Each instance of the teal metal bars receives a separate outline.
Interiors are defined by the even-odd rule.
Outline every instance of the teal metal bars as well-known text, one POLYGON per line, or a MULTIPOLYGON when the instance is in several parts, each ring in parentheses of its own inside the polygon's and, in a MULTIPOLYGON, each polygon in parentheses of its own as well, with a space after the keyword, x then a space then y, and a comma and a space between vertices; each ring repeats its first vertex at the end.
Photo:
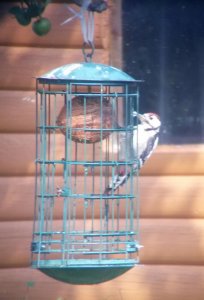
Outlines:
POLYGON ((123 273, 138 263, 139 237, 139 206, 137 176, 133 180, 133 167, 137 160, 137 155, 132 155, 132 138, 134 127, 133 110, 138 108, 139 97, 138 82, 118 69, 102 65, 90 63, 63 66, 37 79, 36 96, 37 101, 36 118, 36 188, 33 236, 31 247, 32 253, 32 266, 57 279, 76 284, 89 284, 102 282, 113 278, 123 273), (120 188, 116 191, 104 192, 107 186, 121 168, 126 172, 130 172, 129 180, 120 188), (84 270, 88 272, 89 276, 85 275, 84 270))

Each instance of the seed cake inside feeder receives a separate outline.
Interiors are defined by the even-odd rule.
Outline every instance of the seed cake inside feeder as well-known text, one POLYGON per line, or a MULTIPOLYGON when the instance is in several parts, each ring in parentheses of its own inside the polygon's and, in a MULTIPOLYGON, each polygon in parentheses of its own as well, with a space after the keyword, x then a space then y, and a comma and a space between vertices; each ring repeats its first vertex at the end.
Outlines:
POLYGON ((98 142, 102 139, 106 138, 110 135, 111 131, 107 130, 113 128, 113 113, 111 101, 107 97, 102 99, 98 96, 87 97, 79 96, 75 96, 71 101, 70 105, 68 103, 63 106, 58 116, 57 121, 57 126, 62 126, 61 131, 65 136, 66 132, 66 125, 68 128, 68 135, 73 141, 83 143, 94 143, 98 142))

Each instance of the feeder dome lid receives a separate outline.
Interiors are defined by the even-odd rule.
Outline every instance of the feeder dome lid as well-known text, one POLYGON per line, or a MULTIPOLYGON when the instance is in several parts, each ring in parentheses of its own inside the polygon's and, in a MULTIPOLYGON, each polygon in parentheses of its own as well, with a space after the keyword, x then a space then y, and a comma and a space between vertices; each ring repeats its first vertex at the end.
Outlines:
POLYGON ((43 75, 38 78, 40 82, 61 81, 63 82, 68 81, 92 81, 96 82, 101 81, 110 82, 114 81, 115 82, 136 82, 136 80, 121 70, 117 68, 103 64, 96 63, 90 62, 84 62, 82 63, 76 63, 64 65, 53 70, 43 75))

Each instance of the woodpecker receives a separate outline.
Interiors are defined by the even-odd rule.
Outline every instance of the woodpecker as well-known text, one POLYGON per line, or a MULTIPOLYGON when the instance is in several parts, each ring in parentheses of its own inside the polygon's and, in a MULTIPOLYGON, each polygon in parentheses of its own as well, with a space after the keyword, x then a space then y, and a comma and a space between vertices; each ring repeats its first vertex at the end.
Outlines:
MULTIPOLYGON (((136 162, 133 166, 133 173, 135 173, 143 166, 146 161, 152 154, 158 144, 159 138, 159 133, 161 125, 160 119, 158 115, 154 113, 147 113, 143 114, 135 113, 135 115, 141 123, 134 127, 133 132, 133 153, 132 155, 136 162)), ((104 194, 108 194, 115 191, 127 181, 130 176, 130 172, 127 168, 123 167, 119 167, 119 169, 114 177, 105 190, 104 194)))

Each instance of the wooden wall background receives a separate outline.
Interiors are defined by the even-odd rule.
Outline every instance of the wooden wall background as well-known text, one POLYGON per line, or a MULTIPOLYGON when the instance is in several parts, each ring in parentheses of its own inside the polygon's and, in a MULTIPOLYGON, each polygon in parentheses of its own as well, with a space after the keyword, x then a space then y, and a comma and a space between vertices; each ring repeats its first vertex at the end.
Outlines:
MULTIPOLYGON (((15 20, 8 14, 3 13, 8 9, 8 4, 1 2, 0 7, 0 159, 0 300, 34 299, 43 300, 79 300, 84 299, 117 300, 178 300, 204 300, 204 166, 204 145, 169 146, 161 145, 142 171, 140 182, 141 204, 141 241, 144 246, 140 253, 141 264, 117 279, 95 286, 75 286, 58 282, 30 268, 30 248, 34 199, 34 171, 35 149, 34 145, 35 95, 34 91, 35 83, 35 77, 61 65, 83 60, 81 49, 82 42, 79 21, 70 22, 69 25, 59 26, 68 16, 68 12, 62 4, 50 4, 45 13, 52 21, 54 27, 48 35, 42 38, 33 34, 31 28, 18 26, 15 20)), ((95 40, 96 48, 94 61, 122 67, 121 58, 120 1, 112 0, 108 11, 96 16, 95 40)))

